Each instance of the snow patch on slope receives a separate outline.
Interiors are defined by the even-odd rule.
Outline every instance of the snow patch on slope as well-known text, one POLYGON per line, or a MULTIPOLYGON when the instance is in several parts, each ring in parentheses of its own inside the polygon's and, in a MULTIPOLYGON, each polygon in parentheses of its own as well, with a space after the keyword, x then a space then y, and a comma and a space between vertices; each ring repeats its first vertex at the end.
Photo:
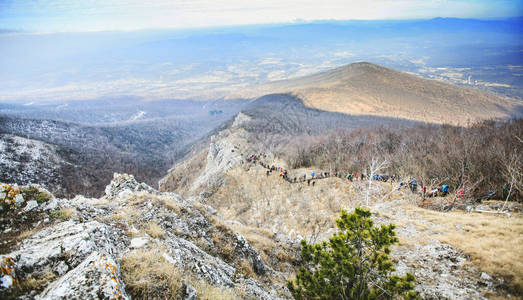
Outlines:
POLYGON ((59 178, 58 172, 61 164, 65 162, 57 155, 58 147, 40 141, 28 139, 12 135, 1 134, 0 137, 0 181, 23 184, 46 182, 53 178, 59 178))

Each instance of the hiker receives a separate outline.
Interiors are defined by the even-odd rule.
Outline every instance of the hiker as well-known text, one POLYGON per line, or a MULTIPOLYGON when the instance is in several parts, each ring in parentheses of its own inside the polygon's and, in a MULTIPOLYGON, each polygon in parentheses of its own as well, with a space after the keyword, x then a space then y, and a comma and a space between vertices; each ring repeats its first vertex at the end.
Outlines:
POLYGON ((311 179, 307 179, 307 183, 309 187, 310 185, 311 179))
POLYGON ((416 178, 411 178, 408 183, 408 184, 410 188, 413 193, 416 192, 417 188, 417 183, 416 178))
POLYGON ((266 172, 266 176, 269 176, 270 172, 268 169, 266 172))
POLYGON ((361 181, 363 181, 364 177, 364 175, 362 172, 360 176, 361 176, 361 181))
POLYGON ((508 184, 505 184, 502 189, 502 199, 507 199, 509 197, 509 193, 510 189, 508 184))
POLYGON ((444 197, 448 194, 449 186, 447 185, 443 185, 441 190, 442 192, 442 196, 444 197))
POLYGON ((312 182, 313 188, 315 185, 315 181, 312 182))
POLYGON ((438 192, 438 188, 434 188, 436 189, 431 190, 429 194, 431 198, 432 197, 433 198, 437 196, 438 192))
POLYGON ((462 200, 463 199, 464 191, 465 190, 461 189, 456 192, 456 197, 458 200, 462 200))
POLYGON ((405 183, 401 182, 400 183, 398 187, 398 191, 400 191, 404 184, 405 183))
POLYGON ((312 178, 314 178, 315 173, 313 171, 311 174, 312 178))
POLYGON ((422 189, 422 196, 424 200, 426 196, 426 194, 427 186, 426 188, 425 184, 422 189))

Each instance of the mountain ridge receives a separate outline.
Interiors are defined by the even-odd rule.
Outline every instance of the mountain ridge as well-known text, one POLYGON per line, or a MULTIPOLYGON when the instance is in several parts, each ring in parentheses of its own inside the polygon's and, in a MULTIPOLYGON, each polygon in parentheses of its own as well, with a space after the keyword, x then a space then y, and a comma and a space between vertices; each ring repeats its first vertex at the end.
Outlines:
POLYGON ((338 112, 355 115, 370 115, 399 118, 440 124, 445 123, 457 125, 465 125, 470 121, 498 118, 509 118, 520 115, 518 104, 515 100, 472 88, 454 85, 439 81, 424 78, 411 74, 384 67, 368 62, 358 62, 322 72, 298 78, 272 82, 231 95, 231 99, 237 97, 253 98, 270 93, 291 93, 302 99, 307 106, 332 112, 338 112))

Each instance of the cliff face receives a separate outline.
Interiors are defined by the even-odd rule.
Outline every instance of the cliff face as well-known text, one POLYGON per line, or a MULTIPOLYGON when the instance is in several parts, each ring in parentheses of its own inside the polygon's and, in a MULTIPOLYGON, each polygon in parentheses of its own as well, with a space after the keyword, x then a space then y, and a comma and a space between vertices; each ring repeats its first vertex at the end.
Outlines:
POLYGON ((115 174, 103 197, 90 199, 79 196, 73 199, 57 199, 42 189, 49 197, 41 201, 29 200, 28 187, 4 186, 16 200, 10 205, 2 205, 0 228, 3 243, 0 249, 0 260, 2 264, 0 292, 8 298, 35 299, 107 298, 128 299, 134 296, 160 298, 205 297, 212 293, 226 294, 241 298, 273 299, 289 297, 282 275, 263 262, 259 254, 245 239, 222 222, 214 209, 195 203, 190 203, 173 193, 162 193, 145 184, 137 182, 132 175, 115 174))
POLYGON ((233 120, 230 127, 226 128, 215 135, 211 136, 208 145, 202 151, 171 169, 168 174, 159 182, 160 190, 165 191, 175 191, 185 192, 186 195, 193 194, 202 193, 202 196, 206 196, 221 185, 225 172, 242 164, 243 160, 242 154, 247 153, 252 149, 249 145, 249 135, 242 126, 250 122, 252 118, 240 112, 233 120))

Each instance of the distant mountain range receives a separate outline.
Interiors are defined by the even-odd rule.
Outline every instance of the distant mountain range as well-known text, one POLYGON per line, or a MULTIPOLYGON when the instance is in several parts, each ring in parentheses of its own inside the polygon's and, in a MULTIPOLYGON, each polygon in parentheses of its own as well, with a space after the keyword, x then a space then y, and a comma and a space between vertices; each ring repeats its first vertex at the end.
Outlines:
POLYGON ((70 100, 116 99, 125 96, 151 100, 182 99, 216 100, 240 89, 250 88, 271 81, 295 78, 316 73, 359 61, 369 61, 383 66, 461 85, 477 87, 503 95, 523 99, 523 57, 521 53, 523 37, 523 23, 522 18, 491 20, 438 18, 427 20, 410 20, 334 21, 195 29, 191 30, 158 30, 39 34, 0 32, 0 44, 2 48, 0 59, 0 102, 17 103, 59 103, 70 100))
POLYGON ((464 125, 468 122, 482 119, 501 118, 508 118, 522 115, 522 106, 515 100, 496 95, 477 89, 449 84, 435 80, 426 79, 413 75, 366 62, 351 64, 338 68, 299 78, 272 82, 231 95, 230 98, 240 97, 255 98, 268 93, 291 93, 302 99, 307 106, 327 111, 356 115, 368 115, 397 118, 435 123, 446 123, 464 125))

